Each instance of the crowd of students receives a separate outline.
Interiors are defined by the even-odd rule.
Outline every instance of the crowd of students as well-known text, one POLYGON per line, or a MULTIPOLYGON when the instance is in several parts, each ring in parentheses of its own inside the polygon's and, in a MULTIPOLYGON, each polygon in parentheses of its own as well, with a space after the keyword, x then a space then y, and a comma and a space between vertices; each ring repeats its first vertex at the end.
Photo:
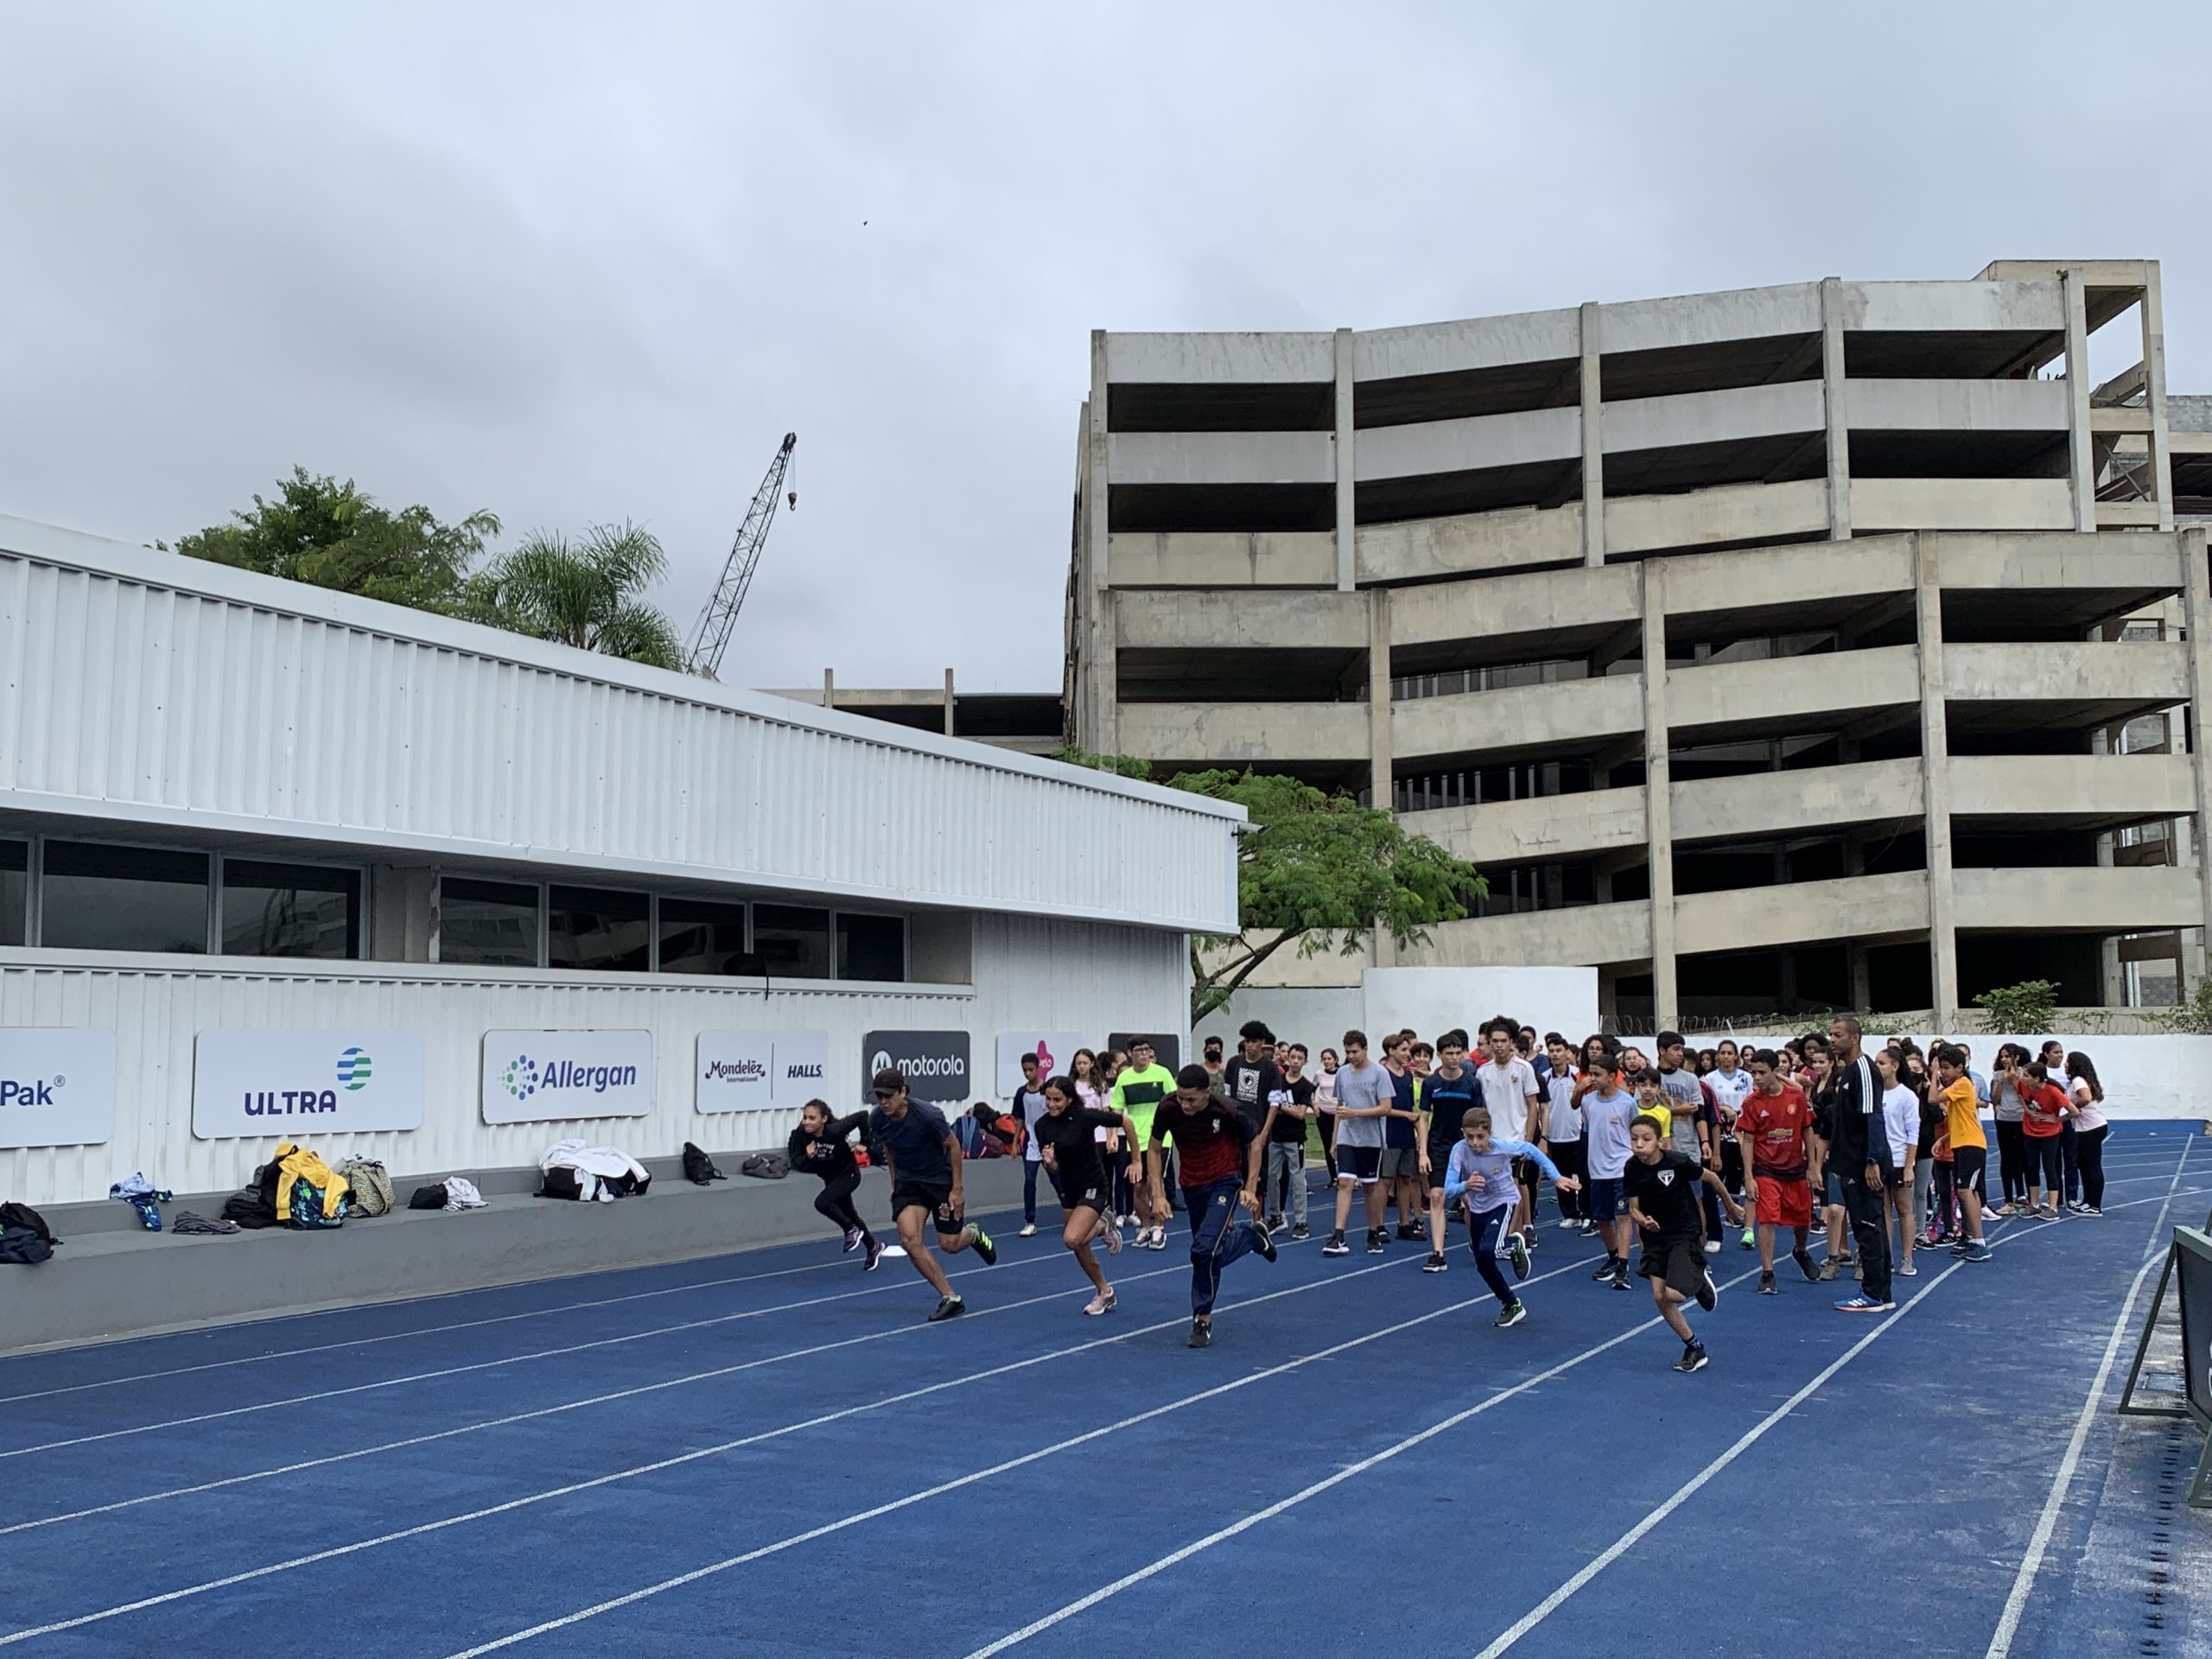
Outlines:
MULTIPOLYGON (((1084 1313, 1101 1317, 1116 1306, 1097 1250, 1161 1249, 1176 1210, 1189 1217, 1193 1348, 1209 1346, 1223 1268, 1249 1253, 1274 1261, 1277 1233, 1311 1237, 1305 1161, 1317 1143, 1334 1205, 1323 1255, 1349 1255, 1355 1206, 1370 1255, 1398 1242, 1426 1243, 1425 1272, 1444 1273, 1455 1220, 1506 1329, 1529 1313, 1516 1287, 1539 1245, 1539 1183, 1550 1179, 1559 1228, 1604 1246, 1594 1282, 1627 1291, 1632 1266, 1683 1347, 1675 1369, 1695 1372, 1707 1359, 1684 1310, 1715 1305, 1713 1263, 1732 1230, 1759 1261, 1758 1294, 1777 1294, 1777 1245, 1807 1281, 1858 1280, 1835 1309, 1856 1315, 1892 1312, 1892 1275, 1916 1275, 1916 1251, 1947 1248, 1968 1263, 1990 1260, 1984 1218, 2101 1214, 2103 1092, 2091 1058, 2058 1044, 2001 1046, 1987 1074, 1975 1068, 1968 1045, 1894 1038, 1872 1047, 1852 1016, 1770 1049, 1723 1040, 1693 1055, 1679 1033, 1659 1033, 1649 1052, 1599 1033, 1575 1046, 1502 1016, 1434 1038, 1351 1031, 1319 1054, 1249 1021, 1231 1055, 1209 1038, 1202 1061, 1170 1072, 1142 1039, 1124 1051, 1078 1049, 1064 1075, 1043 1078, 1033 1056, 1006 1110, 979 1102, 975 1120, 1025 1163, 1023 1237, 1036 1233, 1039 1173, 1062 1206, 1060 1239, 1093 1287, 1084 1313), (1990 1208, 1985 1108, 1995 1122, 2000 1203, 1990 1208), (1826 1260, 1812 1255, 1815 1229, 1826 1233, 1826 1260)), ((886 1161, 899 1243, 939 1296, 933 1321, 965 1311, 929 1248, 996 1261, 995 1243, 965 1215, 961 1136, 937 1107, 912 1097, 902 1073, 888 1069, 873 1078, 875 1109, 842 1117, 811 1102, 790 1140, 792 1165, 823 1179, 817 1206, 874 1270, 883 1249, 856 1210, 858 1135, 886 1161)))

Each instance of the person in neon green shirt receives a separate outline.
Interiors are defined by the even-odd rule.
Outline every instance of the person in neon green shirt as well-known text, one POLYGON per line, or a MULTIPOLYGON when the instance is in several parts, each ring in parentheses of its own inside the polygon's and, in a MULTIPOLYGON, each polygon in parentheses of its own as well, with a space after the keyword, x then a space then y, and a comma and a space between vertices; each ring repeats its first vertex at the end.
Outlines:
MULTIPOLYGON (((1161 1102, 1175 1090, 1174 1074, 1158 1064, 1152 1043, 1141 1037, 1133 1040, 1129 1051, 1129 1063, 1116 1077, 1110 1094, 1110 1109, 1126 1115, 1135 1125, 1134 1156, 1141 1157, 1141 1148, 1149 1144, 1154 1117, 1161 1102)), ((1156 1250, 1165 1249, 1165 1215, 1141 1215, 1135 1246, 1156 1250)), ((1150 1208, 1145 1182, 1135 1183, 1137 1203, 1143 1208, 1150 1208)))

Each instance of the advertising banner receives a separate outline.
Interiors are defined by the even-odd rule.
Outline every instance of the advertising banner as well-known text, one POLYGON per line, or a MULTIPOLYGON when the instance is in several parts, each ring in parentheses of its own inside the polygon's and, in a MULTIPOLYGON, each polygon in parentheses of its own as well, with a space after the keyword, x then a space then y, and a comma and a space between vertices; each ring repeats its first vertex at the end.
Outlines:
POLYGON ((116 1038, 111 1029, 0 1027, 0 1148, 103 1144, 112 1139, 116 1110, 116 1038))
POLYGON ((194 1044, 192 1133, 199 1139, 270 1137, 301 1139, 312 1135, 416 1129, 423 1125, 426 1088, 423 1039, 417 1033, 380 1030, 220 1028, 200 1031, 194 1044))
POLYGON ((696 1045, 695 1109, 703 1115, 774 1108, 795 1108, 815 1097, 827 1098, 826 1077, 830 1042, 827 1031, 702 1031, 696 1045))
POLYGON ((482 1120, 488 1124, 645 1116, 651 1111, 652 1096, 652 1039, 646 1030, 497 1030, 486 1033, 481 1049, 480 1101, 482 1120))
POLYGON ((966 1031, 893 1031, 868 1032, 863 1038, 861 1083, 864 1096, 875 1071, 894 1066, 906 1075, 911 1096, 943 1106, 963 1109, 970 1100, 969 1036, 966 1031))
POLYGON ((1078 1033, 1066 1032, 1017 1031, 998 1033, 996 1049, 995 1101, 1002 1104, 1021 1084, 1020 1060, 1026 1053, 1039 1057, 1039 1085, 1056 1075, 1067 1074, 1074 1051, 1084 1045, 1078 1033))

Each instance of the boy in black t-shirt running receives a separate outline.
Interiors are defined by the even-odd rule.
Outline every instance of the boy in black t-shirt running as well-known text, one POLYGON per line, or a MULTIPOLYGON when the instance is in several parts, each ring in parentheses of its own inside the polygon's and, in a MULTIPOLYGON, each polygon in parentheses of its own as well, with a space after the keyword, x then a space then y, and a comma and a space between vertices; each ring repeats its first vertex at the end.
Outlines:
POLYGON ((1694 1299, 1707 1312, 1714 1306, 1718 1293, 1706 1261, 1704 1218, 1699 1189, 1708 1185, 1717 1191, 1734 1225, 1742 1224, 1742 1211, 1728 1196, 1720 1174, 1662 1141, 1656 1120, 1641 1115, 1630 1125, 1632 1154, 1624 1173, 1630 1220, 1644 1236, 1640 1273, 1650 1281, 1654 1303, 1670 1327, 1685 1343, 1676 1370, 1687 1373, 1704 1369, 1707 1353, 1681 1312, 1683 1304, 1694 1299))

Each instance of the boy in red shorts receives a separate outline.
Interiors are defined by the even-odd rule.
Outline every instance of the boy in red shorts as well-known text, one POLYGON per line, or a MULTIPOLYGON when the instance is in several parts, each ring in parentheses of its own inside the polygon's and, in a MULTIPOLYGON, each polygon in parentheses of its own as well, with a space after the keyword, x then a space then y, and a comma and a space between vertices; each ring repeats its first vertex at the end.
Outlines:
POLYGON ((1737 1118, 1736 1133, 1746 1175, 1746 1202, 1755 1211, 1761 1272, 1758 1292, 1764 1296, 1777 1294, 1774 1270, 1775 1236, 1777 1227, 1791 1227, 1796 1240, 1791 1256, 1808 1281, 1820 1277, 1808 1249, 1812 1217, 1808 1143, 1812 1116, 1808 1096, 1784 1075, 1775 1051, 1759 1048, 1748 1059, 1753 1085, 1737 1118))

